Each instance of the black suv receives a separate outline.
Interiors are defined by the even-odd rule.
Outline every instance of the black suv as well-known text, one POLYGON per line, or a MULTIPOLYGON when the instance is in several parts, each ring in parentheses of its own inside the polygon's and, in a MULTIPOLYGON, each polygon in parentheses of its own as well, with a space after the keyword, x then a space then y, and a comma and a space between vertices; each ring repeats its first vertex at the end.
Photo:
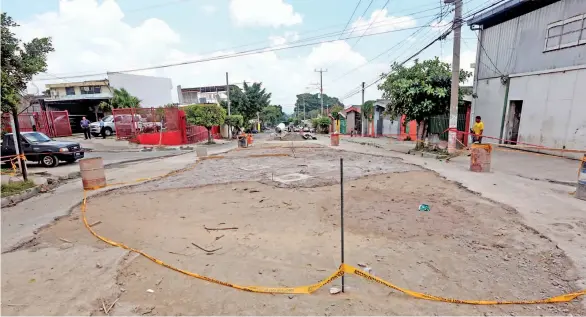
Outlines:
MULTIPOLYGON (((28 161, 37 161, 42 165, 46 167, 53 167, 58 165, 59 161, 74 162, 79 159, 84 157, 84 153, 79 143, 64 141, 54 141, 44 134, 39 132, 22 132, 21 137, 22 151, 25 155, 28 161)), ((2 163, 9 161, 16 153, 13 136, 12 133, 8 133, 3 136, 1 149, 2 163)))

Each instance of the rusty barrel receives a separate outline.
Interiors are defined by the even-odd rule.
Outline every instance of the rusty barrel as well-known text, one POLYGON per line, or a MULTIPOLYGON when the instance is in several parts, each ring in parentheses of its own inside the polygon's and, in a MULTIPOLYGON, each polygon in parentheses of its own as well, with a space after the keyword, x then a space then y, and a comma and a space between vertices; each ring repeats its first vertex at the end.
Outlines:
POLYGON ((106 186, 106 180, 103 162, 103 160, 100 156, 95 158, 89 158, 81 159, 79 162, 80 169, 83 187, 85 189, 94 189, 104 187, 106 186))
POLYGON ((580 163, 578 174, 578 182, 575 194, 575 197, 582 200, 586 200, 586 153, 580 163))
POLYGON ((335 132, 330 135, 331 141, 331 146, 339 146, 340 134, 335 132))
POLYGON ((483 144, 473 143, 471 146, 471 151, 470 170, 476 172, 490 172, 491 158, 492 148, 490 144, 483 144))

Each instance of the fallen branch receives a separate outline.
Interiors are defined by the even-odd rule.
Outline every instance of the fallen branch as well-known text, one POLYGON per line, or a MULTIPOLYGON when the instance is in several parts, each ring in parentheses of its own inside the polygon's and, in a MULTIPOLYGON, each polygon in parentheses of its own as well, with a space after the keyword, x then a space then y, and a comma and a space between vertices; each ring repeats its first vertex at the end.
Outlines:
POLYGON ((155 285, 158 286, 160 285, 164 278, 163 276, 155 285))
POLYGON ((108 315, 107 310, 105 306, 104 300, 102 298, 101 301, 104 313, 107 315, 108 315))
POLYGON ((212 253, 221 249, 223 248, 221 247, 216 249, 210 250, 205 249, 201 247, 194 243, 190 243, 201 250, 206 252, 208 253, 212 253))
POLYGON ((93 227, 94 226, 102 223, 102 221, 97 221, 93 223, 88 226, 93 227))
POLYGON ((173 254, 185 256, 192 256, 190 255, 177 252, 169 251, 168 251, 168 253, 173 254))
POLYGON ((226 235, 222 235, 218 237, 215 237, 215 241, 219 240, 220 239, 226 235))
POLYGON ((204 225, 204 229, 208 231, 212 231, 227 230, 238 230, 238 227, 234 227, 220 228, 209 228, 204 225))
POLYGON ((72 243, 72 242, 68 240, 63 238, 59 238, 59 240, 60 240, 67 243, 72 243))
POLYGON ((109 315, 109 313, 113 307, 117 302, 120 298, 119 296, 115 301, 111 304, 106 312, 107 315, 109 315))

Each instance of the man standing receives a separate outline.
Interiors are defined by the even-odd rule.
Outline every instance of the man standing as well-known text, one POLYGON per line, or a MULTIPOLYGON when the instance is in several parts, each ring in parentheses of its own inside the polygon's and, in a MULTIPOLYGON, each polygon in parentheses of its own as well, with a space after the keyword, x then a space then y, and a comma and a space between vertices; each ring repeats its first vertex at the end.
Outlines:
POLYGON ((106 138, 104 122, 103 123, 103 118, 100 118, 99 121, 100 130, 100 134, 101 134, 103 139, 105 139, 106 138))
POLYGON ((81 127, 83 130, 85 139, 91 139, 90 126, 89 128, 90 122, 90 121, 85 118, 87 117, 83 116, 81 122, 81 127))
POLYGON ((480 116, 476 116, 475 119, 475 123, 472 128, 470 132, 472 133, 472 142, 475 143, 481 143, 483 131, 484 129, 484 125, 482 121, 480 116))

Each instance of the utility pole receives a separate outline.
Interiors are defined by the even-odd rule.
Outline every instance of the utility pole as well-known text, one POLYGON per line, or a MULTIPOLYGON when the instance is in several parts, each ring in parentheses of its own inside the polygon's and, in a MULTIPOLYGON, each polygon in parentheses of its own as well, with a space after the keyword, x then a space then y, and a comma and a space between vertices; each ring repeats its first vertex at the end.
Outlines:
POLYGON ((461 29, 462 4, 462 0, 445 0, 444 3, 455 3, 455 9, 453 27, 454 34, 453 45, 452 72, 450 108, 449 124, 448 145, 448 153, 453 153, 456 151, 457 127, 458 108, 459 98, 459 82, 460 60, 461 29))
POLYGON ((230 102, 230 94, 229 77, 228 72, 226 72, 226 84, 227 102, 227 107, 228 115, 231 115, 230 102))
MULTIPOLYGON (((227 71, 226 74, 226 86, 227 104, 227 108, 228 116, 232 115, 231 114, 230 103, 230 95, 229 76, 227 71)), ((228 126, 228 138, 231 139, 232 137, 232 127, 230 126, 228 126)))
MULTIPOLYGON (((364 113, 365 112, 361 111, 361 135, 364 136, 366 135, 364 129, 364 122, 365 116, 364 118, 364 113)), ((365 102, 364 100, 365 90, 365 82, 362 82, 362 106, 360 107, 363 107, 365 102)))
POLYGON ((20 155, 23 154, 23 150, 22 144, 20 141, 21 137, 20 132, 20 128, 18 120, 18 114, 17 109, 12 109, 11 118, 11 127, 13 136, 13 140, 15 148, 15 152, 18 157, 18 161, 24 181, 28 181, 28 173, 26 165, 26 161, 21 158, 20 155))
POLYGON ((322 116, 324 114, 323 99, 323 72, 327 72, 327 68, 326 70, 324 70, 320 68, 319 70, 314 70, 315 72, 319 72, 320 74, 320 96, 321 108, 321 112, 322 116))

